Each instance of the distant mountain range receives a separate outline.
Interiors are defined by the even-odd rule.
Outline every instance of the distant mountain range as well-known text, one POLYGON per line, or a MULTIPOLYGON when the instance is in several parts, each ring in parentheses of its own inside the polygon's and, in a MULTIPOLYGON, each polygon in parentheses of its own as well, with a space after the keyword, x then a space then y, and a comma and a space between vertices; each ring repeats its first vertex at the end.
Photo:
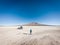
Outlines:
MULTIPOLYGON (((11 26, 60 26, 60 25, 51 25, 43 24, 35 22, 31 22, 31 23, 20 25, 8 25, 11 26)), ((0 27, 4 27, 6 25, 0 25, 0 27)))
POLYGON ((51 25, 41 24, 35 22, 31 22, 33 23, 25 24, 22 26, 49 26, 51 25))

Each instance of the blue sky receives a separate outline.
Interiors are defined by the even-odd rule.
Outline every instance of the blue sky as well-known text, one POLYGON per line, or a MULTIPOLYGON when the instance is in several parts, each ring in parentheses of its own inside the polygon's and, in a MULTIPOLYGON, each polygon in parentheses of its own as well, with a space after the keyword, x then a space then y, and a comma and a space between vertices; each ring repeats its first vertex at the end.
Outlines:
POLYGON ((46 24, 47 24, 51 25, 49 24, 54 25, 60 25, 60 0, 0 0, 0 25, 13 25, 22 24, 26 23, 35 22, 46 24))

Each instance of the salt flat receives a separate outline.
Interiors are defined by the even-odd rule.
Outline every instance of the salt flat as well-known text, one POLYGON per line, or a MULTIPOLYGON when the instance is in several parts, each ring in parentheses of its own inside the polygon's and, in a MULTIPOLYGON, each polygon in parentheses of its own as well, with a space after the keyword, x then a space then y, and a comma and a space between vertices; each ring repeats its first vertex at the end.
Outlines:
POLYGON ((7 27, 0 27, 0 45, 60 45, 60 27, 58 26, 23 26, 23 29, 18 30, 20 29, 16 29, 19 27, 17 26, 9 26, 7 27), (32 35, 29 34, 29 30, 32 29, 32 35))

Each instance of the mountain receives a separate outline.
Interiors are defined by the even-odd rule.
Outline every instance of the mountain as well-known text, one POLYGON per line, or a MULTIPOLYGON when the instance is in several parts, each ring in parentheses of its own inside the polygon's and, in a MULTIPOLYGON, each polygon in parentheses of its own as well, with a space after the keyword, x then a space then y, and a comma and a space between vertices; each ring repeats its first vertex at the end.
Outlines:
POLYGON ((22 25, 25 26, 48 26, 50 25, 41 24, 34 22, 31 23, 22 25))

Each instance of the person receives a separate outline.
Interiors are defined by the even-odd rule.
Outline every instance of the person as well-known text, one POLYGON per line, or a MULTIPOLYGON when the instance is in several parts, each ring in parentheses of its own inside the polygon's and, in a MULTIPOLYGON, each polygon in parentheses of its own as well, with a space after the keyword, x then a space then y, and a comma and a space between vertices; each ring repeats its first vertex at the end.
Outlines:
POLYGON ((30 29, 30 34, 32 34, 32 29, 30 29))
POLYGON ((21 29, 23 29, 22 25, 20 28, 21 29))

